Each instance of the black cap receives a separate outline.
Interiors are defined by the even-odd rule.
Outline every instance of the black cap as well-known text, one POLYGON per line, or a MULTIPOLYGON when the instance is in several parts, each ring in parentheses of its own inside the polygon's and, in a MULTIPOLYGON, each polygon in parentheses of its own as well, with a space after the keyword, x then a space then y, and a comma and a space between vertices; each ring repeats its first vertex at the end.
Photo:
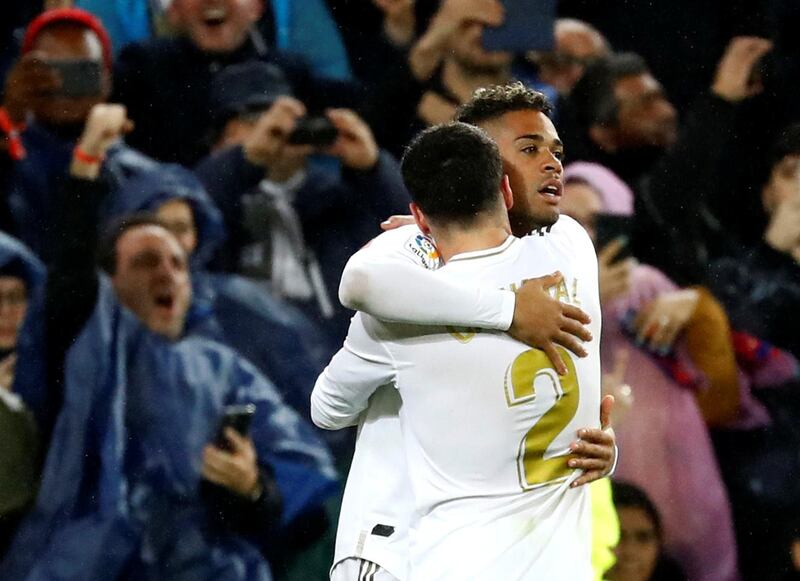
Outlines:
POLYGON ((277 66, 255 60, 224 67, 214 78, 211 87, 211 101, 213 117, 217 123, 245 113, 267 109, 279 96, 292 96, 291 87, 282 71, 277 66))

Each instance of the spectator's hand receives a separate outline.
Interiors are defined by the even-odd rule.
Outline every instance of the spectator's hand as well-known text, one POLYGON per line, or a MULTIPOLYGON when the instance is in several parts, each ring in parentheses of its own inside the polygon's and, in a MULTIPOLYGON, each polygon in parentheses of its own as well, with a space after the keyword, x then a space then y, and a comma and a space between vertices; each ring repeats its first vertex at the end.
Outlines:
POLYGON ((372 0, 374 4, 384 12, 384 31, 387 37, 397 46, 406 46, 411 40, 414 34, 415 22, 415 17, 414 8, 415 0, 372 0))
POLYGON ((380 224, 381 229, 385 231, 389 231, 403 226, 411 225, 415 224, 414 216, 406 215, 395 215, 391 216, 380 224))
POLYGON ((233 492, 246 497, 255 497, 260 485, 256 454, 252 440, 242 436, 229 426, 224 432, 233 449, 229 452, 208 444, 204 449, 203 456, 202 474, 204 478, 233 492))
POLYGON ((777 206, 771 216, 769 224, 765 232, 765 241, 776 250, 792 255, 800 263, 800 193, 795 192, 794 194, 781 201, 777 206))
POLYGON ((108 149, 114 142, 133 129, 133 124, 127 117, 127 110, 123 105, 115 104, 97 104, 91 110, 76 149, 80 151, 84 158, 74 154, 70 170, 72 176, 87 179, 94 179, 98 176, 101 163, 108 149), (94 162, 87 160, 86 156, 94 158, 94 162))
POLYGON ((253 130, 243 144, 244 157, 252 164, 263 167, 267 170, 271 180, 280 182, 285 181, 303 166, 305 159, 314 149, 309 145, 290 145, 287 141, 296 124, 297 120, 306 115, 305 106, 299 101, 291 97, 284 96, 277 99, 270 108, 260 116, 253 130))
POLYGON ((13 384, 15 373, 15 367, 17 360, 17 355, 13 353, 0 360, 0 388, 8 391, 12 391, 13 384))
POLYGON ((346 167, 357 170, 368 170, 374 167, 378 160, 379 150, 369 126, 351 110, 343 109, 331 109, 326 112, 327 116, 338 131, 338 136, 336 140, 330 147, 326 149, 326 153, 338 157, 346 167))
POLYGON ((592 341, 592 334, 583 326, 590 322, 590 317, 583 311, 577 307, 563 303, 551 297, 546 289, 556 285, 564 279, 559 272, 549 275, 528 280, 517 290, 513 321, 508 333, 517 340, 544 351, 560 375, 567 374, 567 367, 558 352, 556 346, 561 345, 580 357, 585 357, 587 353, 580 341, 592 341))
POLYGON ((637 341, 648 345, 650 349, 664 354, 668 352, 679 335, 695 313, 700 296, 699 291, 692 289, 686 289, 663 293, 643 308, 634 321, 634 325, 637 331, 637 341))
POLYGON ((601 401, 600 410, 601 428, 586 428, 578 431, 579 439, 570 445, 570 450, 575 457, 571 458, 568 462, 569 467, 585 471, 581 476, 571 483, 571 487, 577 487, 589 483, 607 476, 613 468, 616 455, 614 430, 610 425, 610 419, 614 403, 614 397, 606 394, 601 401))
POLYGON ((759 84, 753 85, 750 80, 755 65, 773 46, 771 41, 757 37, 741 36, 732 38, 719 62, 712 88, 713 93, 728 101, 736 102, 756 94, 763 89, 759 84))
POLYGON ((409 54, 409 64, 412 72, 417 79, 421 81, 428 80, 438 67, 443 58, 447 47, 453 35, 457 33, 463 23, 472 22, 490 26, 497 26, 503 23, 504 11, 502 4, 499 0, 443 0, 430 25, 418 42, 413 46, 409 54))
POLYGON ((599 281, 598 279, 601 304, 604 304, 630 292, 632 271, 637 262, 633 259, 629 258, 615 263, 614 260, 624 247, 626 242, 623 238, 617 238, 606 245, 598 254, 599 281))
POLYGON ((57 72, 49 66, 42 60, 41 55, 35 52, 30 52, 20 58, 7 75, 5 84, 3 104, 13 122, 18 123, 24 122, 28 112, 35 111, 43 100, 52 96, 61 86, 61 79, 57 72))

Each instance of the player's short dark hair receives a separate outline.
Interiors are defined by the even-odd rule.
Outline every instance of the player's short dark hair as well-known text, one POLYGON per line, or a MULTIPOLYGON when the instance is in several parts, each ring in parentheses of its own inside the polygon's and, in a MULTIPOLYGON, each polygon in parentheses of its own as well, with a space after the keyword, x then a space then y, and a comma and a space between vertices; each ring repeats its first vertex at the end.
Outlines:
POLYGON ((549 116, 553 110, 552 105, 544 94, 526 87, 520 81, 511 84, 490 86, 478 89, 467 103, 460 106, 456 112, 454 119, 460 122, 477 125, 485 121, 495 119, 507 113, 522 110, 535 110, 549 116))
POLYGON ((96 257, 98 267, 112 277, 116 273, 117 261, 117 244, 120 238, 128 231, 136 227, 147 226, 159 226, 169 231, 167 225, 153 213, 145 212, 139 212, 123 216, 112 221, 104 230, 100 238, 96 257))
POLYGON ((407 147, 400 164, 404 181, 415 203, 432 219, 447 222, 472 223, 479 214, 495 207, 498 202, 498 192, 503 173, 501 158, 496 144, 479 128, 460 122, 453 122, 428 128, 416 136, 407 147))
POLYGON ((621 481, 612 481, 612 495, 614 504, 617 509, 622 508, 638 508, 644 510, 648 515, 653 523, 657 534, 660 540, 662 537, 662 528, 660 515, 655 505, 652 501, 642 489, 632 484, 621 481))
POLYGON ((630 52, 613 53, 604 58, 599 59, 588 66, 581 78, 572 89, 568 101, 570 110, 577 124, 581 127, 587 128, 593 125, 612 125, 616 123, 618 114, 618 107, 614 91, 616 83, 622 78, 650 73, 649 69, 645 61, 640 55, 630 52))

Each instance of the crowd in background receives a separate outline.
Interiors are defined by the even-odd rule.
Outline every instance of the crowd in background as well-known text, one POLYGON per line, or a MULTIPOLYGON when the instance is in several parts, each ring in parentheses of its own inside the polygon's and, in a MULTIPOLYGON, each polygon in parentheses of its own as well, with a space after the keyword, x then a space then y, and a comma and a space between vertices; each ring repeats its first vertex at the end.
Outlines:
POLYGON ((320 434, 309 423, 309 396, 317 375, 344 338, 351 313, 337 301, 338 282, 348 257, 375 236, 388 216, 407 213, 408 197, 397 164, 405 144, 421 128, 446 121, 480 87, 519 81, 548 95, 566 151, 562 210, 585 226, 597 245, 603 318, 604 389, 617 396, 614 425, 621 454, 613 485, 622 535, 608 579, 620 581, 684 579, 714 581, 800 578, 800 330, 800 39, 800 5, 790 0, 650 2, 559 0, 551 48, 516 54, 483 50, 481 32, 504 21, 499 0, 76 0, 10 3, 0 24, 0 358, 0 578, 67 578, 77 570, 99 579, 326 579, 342 472, 347 472, 353 434, 320 434), (256 403, 250 435, 214 438, 220 418, 229 406, 256 403), (333 135, 315 145, 291 137, 303 119, 324 116, 333 135))

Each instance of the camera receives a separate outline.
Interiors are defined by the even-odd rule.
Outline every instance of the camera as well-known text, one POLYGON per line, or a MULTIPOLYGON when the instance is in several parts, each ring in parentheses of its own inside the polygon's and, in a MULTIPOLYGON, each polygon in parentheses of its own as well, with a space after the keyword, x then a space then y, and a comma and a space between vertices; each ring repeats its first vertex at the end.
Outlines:
POLYGON ((288 139, 288 143, 298 145, 328 146, 334 143, 338 135, 338 130, 327 117, 321 116, 312 116, 299 119, 288 139))

